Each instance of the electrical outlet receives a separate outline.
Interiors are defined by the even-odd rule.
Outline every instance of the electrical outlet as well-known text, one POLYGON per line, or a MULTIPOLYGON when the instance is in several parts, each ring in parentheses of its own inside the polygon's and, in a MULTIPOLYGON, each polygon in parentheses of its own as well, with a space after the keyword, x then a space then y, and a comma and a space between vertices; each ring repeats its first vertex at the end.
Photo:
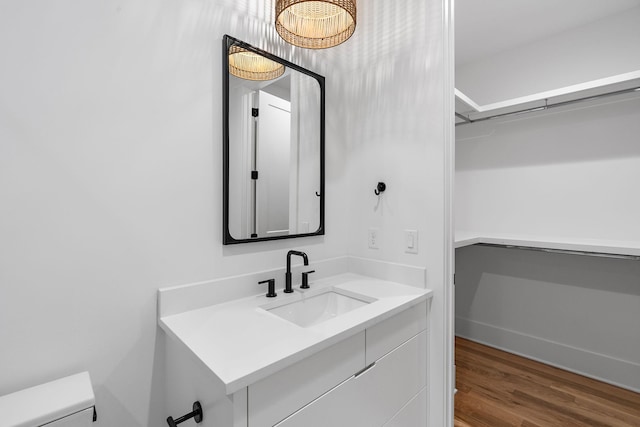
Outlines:
POLYGON ((409 253, 418 254, 418 230, 404 230, 405 246, 405 252, 409 253))
POLYGON ((370 228, 368 231, 368 247, 371 249, 379 249, 378 240, 378 234, 379 230, 376 228, 370 228))

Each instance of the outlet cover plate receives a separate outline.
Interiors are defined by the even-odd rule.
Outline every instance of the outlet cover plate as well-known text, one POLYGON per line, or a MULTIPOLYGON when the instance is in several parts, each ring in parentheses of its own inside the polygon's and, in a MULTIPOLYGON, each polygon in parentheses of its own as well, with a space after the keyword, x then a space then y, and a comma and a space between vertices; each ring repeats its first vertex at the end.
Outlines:
POLYGON ((368 247, 371 249, 379 249, 379 229, 375 228, 369 228, 368 233, 368 247))

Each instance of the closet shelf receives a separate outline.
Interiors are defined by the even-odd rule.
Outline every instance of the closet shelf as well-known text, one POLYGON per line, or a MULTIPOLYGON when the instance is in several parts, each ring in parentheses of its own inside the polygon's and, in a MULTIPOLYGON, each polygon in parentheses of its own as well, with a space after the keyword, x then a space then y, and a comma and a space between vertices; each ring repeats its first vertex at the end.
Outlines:
POLYGON ((561 88, 489 104, 479 105, 459 90, 455 89, 456 124, 462 124, 516 113, 541 110, 549 107, 562 105, 573 102, 622 93, 631 92, 640 88, 640 70, 569 86, 561 88))
POLYGON ((640 243, 627 241, 613 241, 588 239, 539 237, 519 235, 510 235, 494 233, 474 233, 457 231, 455 238, 455 249, 473 245, 499 246, 503 247, 559 253, 565 253, 604 257, 640 260, 640 243))

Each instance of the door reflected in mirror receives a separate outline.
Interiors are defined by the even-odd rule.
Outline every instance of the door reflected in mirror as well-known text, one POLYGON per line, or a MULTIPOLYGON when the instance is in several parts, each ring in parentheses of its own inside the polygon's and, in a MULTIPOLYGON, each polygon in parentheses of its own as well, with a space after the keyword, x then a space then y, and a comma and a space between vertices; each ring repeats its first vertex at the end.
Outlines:
POLYGON ((324 234, 324 77, 225 35, 224 74, 225 101, 224 108, 224 206, 223 243, 227 244, 298 237, 324 234))

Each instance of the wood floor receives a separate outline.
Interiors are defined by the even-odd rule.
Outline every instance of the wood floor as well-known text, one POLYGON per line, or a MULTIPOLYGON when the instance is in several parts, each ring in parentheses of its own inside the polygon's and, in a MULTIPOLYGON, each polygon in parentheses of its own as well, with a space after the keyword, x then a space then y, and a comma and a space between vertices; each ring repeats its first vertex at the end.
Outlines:
POLYGON ((640 395, 629 391, 460 338, 456 338, 457 393, 455 397, 455 427, 500 427, 504 426, 543 427, 559 426, 566 427, 614 427, 632 426, 640 427, 640 395))

